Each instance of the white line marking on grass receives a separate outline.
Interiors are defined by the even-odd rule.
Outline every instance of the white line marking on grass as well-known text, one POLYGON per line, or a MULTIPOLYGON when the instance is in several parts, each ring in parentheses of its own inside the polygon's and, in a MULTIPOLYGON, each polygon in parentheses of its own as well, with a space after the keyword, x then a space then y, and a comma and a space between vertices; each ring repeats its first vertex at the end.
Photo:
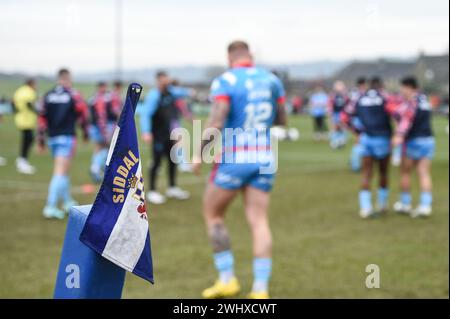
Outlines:
MULTIPOLYGON (((0 195, 0 202, 4 203, 9 202, 9 203, 14 202, 32 201, 41 199, 45 200, 47 196, 48 183, 31 181, 27 182, 26 181, 8 180, 0 180, 0 188, 7 189, 18 190, 11 194, 4 194, 0 195), (36 192, 36 189, 44 190, 46 191, 36 192)), ((70 189, 72 194, 84 194, 82 190, 81 186, 74 186, 70 189)))
POLYGON ((4 203, 5 202, 20 202, 38 200, 44 199, 45 200, 47 194, 45 193, 27 193, 21 192, 23 193, 17 193, 5 195, 0 195, 0 202, 4 203))

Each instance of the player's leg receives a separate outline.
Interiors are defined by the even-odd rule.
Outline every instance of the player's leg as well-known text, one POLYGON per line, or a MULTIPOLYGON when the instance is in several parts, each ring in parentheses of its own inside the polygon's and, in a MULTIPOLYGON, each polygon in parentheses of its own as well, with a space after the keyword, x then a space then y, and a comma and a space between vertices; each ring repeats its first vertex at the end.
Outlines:
POLYGON ((269 222, 268 213, 270 196, 268 192, 249 186, 244 189, 244 201, 246 217, 251 230, 253 245, 253 253, 254 257, 253 264, 253 268, 254 278, 252 290, 250 297, 259 299, 264 298, 268 298, 269 281, 271 276, 272 266, 272 237, 269 222))
POLYGON ((377 203, 377 209, 379 213, 384 213, 388 210, 389 192, 389 175, 390 155, 378 160, 379 176, 379 183, 377 203))
POLYGON ((322 140, 328 140, 328 128, 327 117, 326 115, 322 115, 321 118, 321 136, 322 140))
POLYGON ((161 164, 162 159, 164 156, 164 145, 160 142, 154 141, 152 146, 153 154, 152 164, 149 170, 149 174, 150 186, 149 192, 147 194, 147 198, 150 203, 157 204, 161 204, 165 203, 166 199, 162 194, 157 191, 156 185, 158 172, 161 164))
POLYGON ((401 161, 400 170, 400 200, 394 204, 394 212, 401 214, 410 214, 412 206, 411 185, 411 176, 415 165, 415 161, 407 156, 403 156, 401 161))
POLYGON ((432 189, 431 166, 431 159, 427 158, 423 158, 418 160, 416 168, 417 168, 417 172, 419 180, 420 188, 421 192, 420 197, 420 201, 419 206, 415 209, 413 213, 413 217, 420 217, 424 216, 425 217, 430 215, 432 211, 432 189))
POLYGON ((93 154, 91 158, 90 173, 92 180, 96 183, 101 183, 103 176, 103 172, 105 167, 108 151, 106 147, 106 142, 100 131, 99 127, 92 125, 89 130, 90 138, 94 143, 94 150, 93 154))
POLYGON ((365 155, 362 160, 361 181, 361 188, 359 193, 359 197, 360 215, 362 218, 366 218, 370 217, 373 213, 371 194, 370 188, 373 174, 373 163, 374 161, 372 157, 365 155))
POLYGON ((352 171, 357 172, 361 171, 361 166, 362 158, 363 148, 359 140, 359 135, 354 138, 356 139, 351 151, 350 164, 352 171))
POLYGON ((234 260, 231 248, 230 238, 224 222, 224 218, 226 209, 238 192, 238 190, 229 190, 221 188, 213 183, 209 183, 205 191, 203 203, 203 213, 208 235, 214 254, 214 263, 219 275, 219 280, 211 287, 204 290, 202 294, 203 298, 217 298, 233 296, 240 292, 240 288, 238 282, 234 275, 234 260))
POLYGON ((332 131, 330 137, 330 144, 331 148, 336 149, 341 147, 345 145, 346 140, 345 142, 346 135, 341 126, 340 119, 340 113, 333 113, 330 120, 332 127, 332 131))
POLYGON ((44 209, 44 216, 48 218, 57 218, 59 219, 64 218, 64 211, 59 210, 57 206, 60 199, 63 203, 64 210, 67 211, 73 206, 78 204, 72 199, 70 192, 70 180, 69 175, 71 163, 76 147, 76 139, 72 136, 58 136, 49 139, 49 145, 51 149, 54 160, 54 166, 53 175, 49 187, 46 207, 44 209))
POLYGON ((32 145, 34 139, 33 132, 32 130, 28 129, 24 130, 22 130, 22 142, 21 146, 20 157, 26 160, 28 160, 29 152, 32 145))
POLYGON ((324 126, 324 118, 321 114, 317 119, 318 123, 317 124, 318 126, 319 138, 321 141, 324 137, 324 131, 325 133, 324 126))
POLYGON ((47 201, 46 206, 44 209, 44 216, 48 218, 56 218, 61 219, 65 217, 64 211, 58 209, 59 200, 63 199, 63 196, 67 193, 70 186, 68 175, 70 165, 70 161, 68 158, 61 156, 56 156, 54 159, 54 166, 53 175, 51 181, 49 185, 47 201))
POLYGON ((321 133, 320 130, 320 117, 316 116, 314 116, 312 117, 313 121, 313 137, 316 141, 320 140, 321 133))
POLYGON ((165 156, 167 157, 168 165, 168 169, 169 187, 167 190, 166 195, 168 198, 172 198, 180 200, 187 200, 190 196, 189 192, 182 189, 176 185, 177 169, 177 164, 172 160, 171 155, 171 151, 173 147, 177 147, 177 144, 172 141, 165 147, 165 156))
POLYGON ((108 151, 105 147, 103 143, 95 143, 94 146, 94 151, 93 155, 91 159, 90 173, 92 178, 95 183, 101 183, 101 182, 103 178, 103 172, 106 162, 108 151))
POLYGON ((32 145, 34 138, 33 130, 27 129, 21 131, 20 155, 18 159, 17 157, 16 164, 17 171, 24 174, 34 174, 35 172, 35 168, 29 164, 28 159, 30 149, 32 145))
POLYGON ((330 147, 333 149, 337 149, 339 146, 339 135, 338 128, 337 126, 333 115, 330 120, 332 129, 330 135, 330 147))
POLYGON ((66 213, 68 213, 71 207, 79 204, 72 198, 71 194, 70 175, 70 171, 72 160, 76 150, 76 138, 72 136, 68 136, 64 138, 64 144, 59 153, 55 158, 59 160, 55 164, 55 172, 60 172, 56 174, 62 175, 61 198, 63 202, 63 208, 66 213))
MULTIPOLYGON (((340 146, 345 146, 347 144, 348 136, 348 135, 344 127, 342 122, 338 119, 339 122, 338 127, 339 134, 340 146)), ((341 114, 337 115, 340 116, 340 115, 341 114)))

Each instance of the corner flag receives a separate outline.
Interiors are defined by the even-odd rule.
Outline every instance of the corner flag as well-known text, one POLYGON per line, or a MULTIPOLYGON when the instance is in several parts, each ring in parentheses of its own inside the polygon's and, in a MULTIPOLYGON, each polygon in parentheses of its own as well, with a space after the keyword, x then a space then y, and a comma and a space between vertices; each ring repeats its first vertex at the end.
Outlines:
POLYGON ((150 242, 150 236, 145 203, 145 195, 134 115, 142 89, 141 85, 133 83, 128 88, 126 99, 118 124, 113 135, 106 163, 104 179, 80 236, 79 240, 101 255, 115 264, 153 283, 153 272, 150 242))

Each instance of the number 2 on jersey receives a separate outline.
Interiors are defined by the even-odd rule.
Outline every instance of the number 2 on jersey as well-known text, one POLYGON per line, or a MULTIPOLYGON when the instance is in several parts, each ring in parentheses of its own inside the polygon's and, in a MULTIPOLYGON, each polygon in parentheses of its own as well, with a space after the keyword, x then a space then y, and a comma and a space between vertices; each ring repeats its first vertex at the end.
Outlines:
POLYGON ((260 103, 251 103, 246 106, 244 110, 246 114, 246 119, 244 125, 244 129, 254 128, 259 129, 266 129, 269 125, 268 121, 272 114, 272 104, 268 102, 262 102, 260 103))

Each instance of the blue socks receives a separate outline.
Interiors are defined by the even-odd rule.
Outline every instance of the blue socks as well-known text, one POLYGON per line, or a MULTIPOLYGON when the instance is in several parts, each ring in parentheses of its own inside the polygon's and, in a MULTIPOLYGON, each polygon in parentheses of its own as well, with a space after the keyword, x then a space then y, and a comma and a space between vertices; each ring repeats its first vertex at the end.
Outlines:
POLYGON ((234 277, 234 260, 231 250, 226 250, 228 251, 223 251, 219 253, 215 253, 214 256, 214 260, 215 266, 217 270, 219 273, 219 278, 222 282, 227 283, 234 277))
MULTIPOLYGON (((430 192, 422 192, 420 195, 420 201, 419 205, 422 206, 428 207, 432 206, 432 193, 430 192)), ((412 203, 412 197, 410 193, 408 192, 402 192, 400 195, 400 200, 402 204, 407 205, 411 205, 412 203)))
MULTIPOLYGON (((253 265, 254 280, 253 285, 252 292, 267 292, 270 279, 272 271, 272 258, 254 258, 253 265)), ((216 268, 219 273, 219 278, 222 282, 227 283, 234 277, 234 259, 231 251, 227 250, 219 253, 214 253, 214 261, 216 268)))
POLYGON ((407 192, 401 192, 400 197, 400 202, 404 205, 411 205, 412 203, 412 198, 411 193, 407 192))
POLYGON ((371 192, 368 190, 361 190, 359 193, 359 200, 360 208, 363 210, 372 210, 371 192))
POLYGON ((254 258, 253 265, 254 280, 252 290, 254 292, 267 292, 272 270, 272 258, 254 258))
MULTIPOLYGON (((368 190, 361 190, 359 193, 359 197, 360 209, 365 210, 371 210, 373 209, 371 196, 371 192, 368 190)), ((380 208, 385 208, 388 206, 389 194, 389 189, 385 188, 379 188, 378 191, 378 196, 377 201, 379 209, 380 208)))
POLYGON ((389 190, 386 188, 379 188, 378 191, 378 206, 381 208, 387 208, 388 204, 389 196, 389 190))
POLYGON ((70 194, 70 180, 68 176, 64 175, 63 175, 61 179, 61 195, 63 202, 67 203, 68 202, 72 200, 72 198, 70 194))
POLYGON ((70 181, 68 176, 64 175, 53 175, 53 176, 49 185, 47 201, 47 206, 56 207, 60 198, 65 202, 71 200, 70 191, 70 181))
POLYGON ((420 206, 431 207, 432 203, 432 193, 430 192, 422 192, 420 195, 420 206))

